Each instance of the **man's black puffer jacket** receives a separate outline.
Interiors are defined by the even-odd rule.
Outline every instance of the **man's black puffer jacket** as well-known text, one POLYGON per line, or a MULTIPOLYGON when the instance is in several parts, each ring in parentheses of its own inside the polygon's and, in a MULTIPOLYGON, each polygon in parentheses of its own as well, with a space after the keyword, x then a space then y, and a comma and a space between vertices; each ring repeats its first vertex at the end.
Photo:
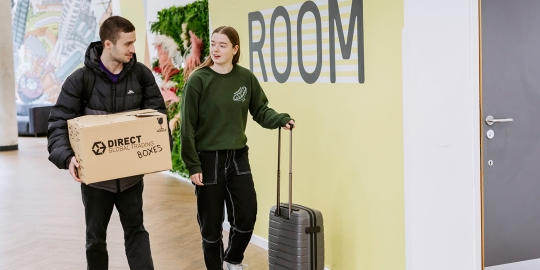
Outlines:
MULTIPOLYGON (((99 60, 103 49, 101 41, 90 43, 85 55, 84 65, 95 73, 94 87, 86 107, 83 109, 86 89, 83 77, 83 70, 79 69, 73 72, 64 83, 57 101, 50 113, 47 137, 48 141, 49 160, 61 169, 68 169, 69 162, 74 153, 70 145, 67 126, 67 120, 78 117, 84 114, 106 114, 143 109, 155 109, 162 113, 166 114, 166 107, 159 88, 150 69, 137 61, 134 53, 130 62, 124 65, 116 84, 114 84, 100 67, 99 60), (134 68, 139 68, 138 72, 134 72, 134 68), (137 80, 137 74, 143 75, 137 80)), ((142 179, 144 175, 138 175, 125 178, 95 183, 90 186, 114 192, 122 191, 136 184, 142 179)), ((118 170, 122 170, 122 161, 118 160, 118 170)))

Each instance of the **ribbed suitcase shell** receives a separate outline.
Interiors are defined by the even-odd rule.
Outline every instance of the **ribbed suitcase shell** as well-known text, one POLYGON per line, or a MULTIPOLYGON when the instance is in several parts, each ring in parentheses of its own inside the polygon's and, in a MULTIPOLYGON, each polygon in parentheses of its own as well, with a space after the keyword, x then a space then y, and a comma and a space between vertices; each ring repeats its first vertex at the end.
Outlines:
POLYGON ((276 205, 270 209, 269 222, 269 269, 274 270, 288 269, 295 270, 324 270, 324 235, 323 218, 321 212, 316 210, 299 205, 293 204, 293 209, 290 220, 288 217, 288 204, 281 204, 281 216, 275 216, 276 205), (316 233, 306 233, 306 227, 320 227, 320 232, 316 233))

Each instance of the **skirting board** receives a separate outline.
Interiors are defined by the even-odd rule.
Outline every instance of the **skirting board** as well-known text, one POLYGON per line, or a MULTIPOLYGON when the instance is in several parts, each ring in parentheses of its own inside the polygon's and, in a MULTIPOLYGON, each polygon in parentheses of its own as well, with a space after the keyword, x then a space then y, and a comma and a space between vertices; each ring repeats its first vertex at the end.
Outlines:
POLYGON ((18 150, 18 144, 14 145, 2 146, 0 146, 0 151, 13 151, 18 150))
MULTIPOLYGON (((268 240, 265 239, 257 235, 253 234, 251 238, 250 243, 251 243, 266 250, 268 250, 268 240)), ((189 179, 182 177, 179 175, 175 173, 173 173, 169 171, 163 171, 165 172, 160 172, 162 173, 176 178, 182 181, 188 182, 191 183, 189 179)), ((227 218, 225 216, 225 221, 223 225, 223 229, 228 232, 230 231, 230 225, 228 221, 226 220, 227 218)), ((329 268, 325 267, 324 270, 332 270, 329 268)))

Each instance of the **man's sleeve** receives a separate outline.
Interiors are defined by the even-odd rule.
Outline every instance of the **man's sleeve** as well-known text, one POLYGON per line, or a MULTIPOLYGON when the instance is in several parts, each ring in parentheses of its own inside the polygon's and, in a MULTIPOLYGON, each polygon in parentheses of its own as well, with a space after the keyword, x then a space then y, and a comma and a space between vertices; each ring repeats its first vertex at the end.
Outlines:
POLYGON ((49 155, 48 159, 60 169, 67 169, 68 161, 74 154, 69 141, 69 137, 67 124, 67 120, 75 118, 81 115, 82 101, 83 103, 81 96, 83 92, 83 74, 82 69, 78 69, 69 76, 64 83, 56 103, 51 110, 48 121, 47 144, 49 155))
MULTIPOLYGON (((135 63, 144 71, 142 72, 143 78, 143 85, 140 86, 143 88, 143 98, 141 106, 141 109, 154 109, 166 115, 167 115, 167 111, 165 103, 162 95, 160 90, 150 69, 144 65, 140 63, 135 63)), ((169 137, 170 149, 173 150, 173 141, 171 131, 172 130, 168 129, 169 137)), ((168 124, 169 119, 167 119, 168 124)))
POLYGON ((143 80, 142 79, 143 85, 141 85, 143 88, 143 98, 141 106, 141 109, 154 109, 164 114, 167 114, 165 103, 162 95, 160 90, 150 69, 141 63, 137 63, 142 70, 143 80))

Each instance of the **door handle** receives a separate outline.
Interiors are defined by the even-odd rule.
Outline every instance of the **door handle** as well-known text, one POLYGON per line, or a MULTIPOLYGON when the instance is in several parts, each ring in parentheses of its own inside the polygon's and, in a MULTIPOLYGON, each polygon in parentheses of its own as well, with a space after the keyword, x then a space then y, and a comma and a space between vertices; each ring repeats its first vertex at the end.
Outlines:
POLYGON ((512 118, 500 119, 496 119, 492 116, 490 115, 486 118, 485 122, 486 120, 487 125, 491 126, 492 125, 495 123, 510 122, 514 121, 513 120, 512 118))

